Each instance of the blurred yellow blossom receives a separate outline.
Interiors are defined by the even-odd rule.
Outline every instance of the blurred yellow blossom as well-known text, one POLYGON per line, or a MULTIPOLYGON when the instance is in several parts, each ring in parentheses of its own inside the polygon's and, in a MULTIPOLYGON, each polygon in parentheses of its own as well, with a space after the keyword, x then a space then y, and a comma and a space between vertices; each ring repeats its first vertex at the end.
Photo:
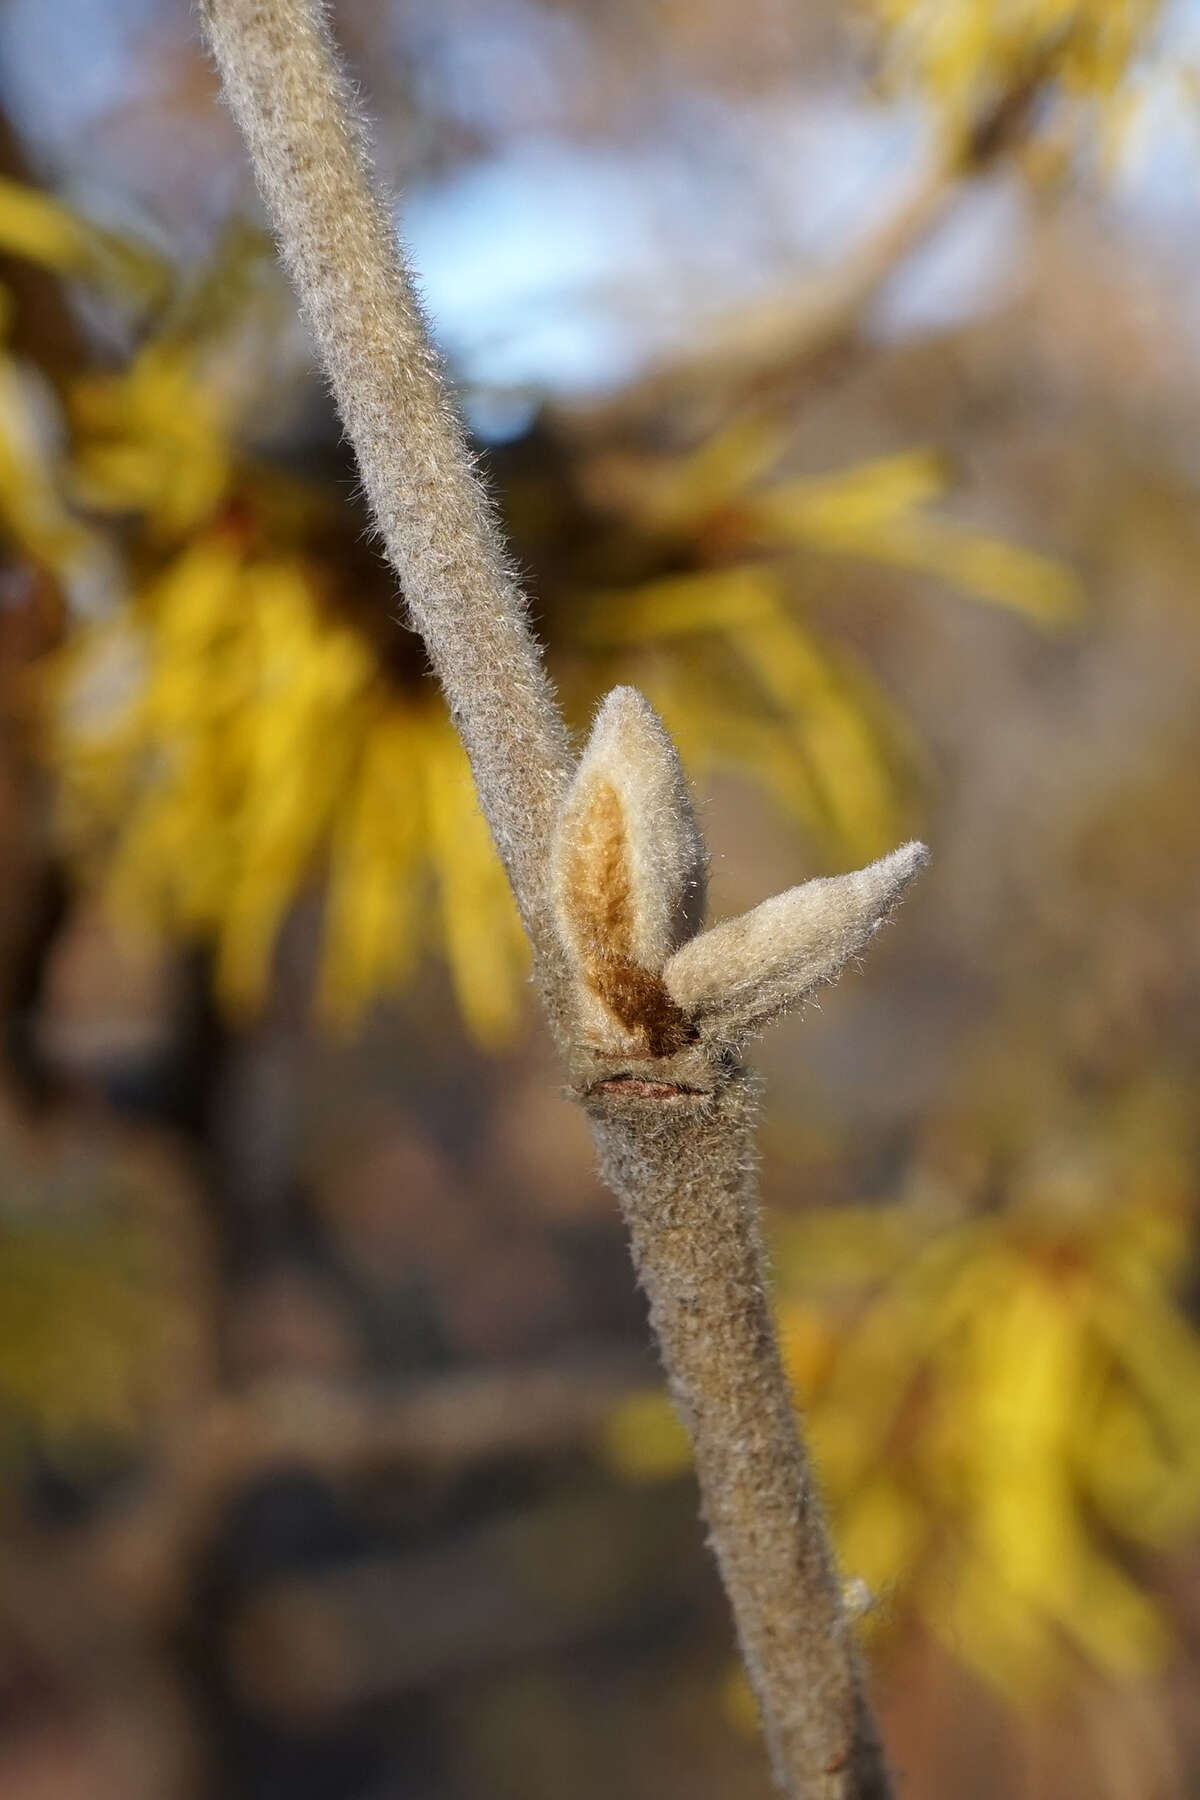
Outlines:
POLYGON ((453 732, 433 697, 414 699, 390 689, 364 636, 321 606, 313 573, 301 557, 255 553, 232 526, 195 537, 127 611, 77 631, 53 672, 58 701, 52 757, 58 769, 61 829, 77 858, 97 864, 118 913, 174 935, 215 942, 217 994, 237 1014, 255 1008, 264 997, 278 931, 295 898, 324 873, 329 883, 319 996, 327 1016, 347 1020, 411 968, 423 940, 431 935, 446 949, 465 1016, 484 1043, 501 1043, 516 1023, 524 959, 519 928, 453 732))
MULTIPOLYGON (((122 369, 69 376, 64 420, 37 372, 0 357, 0 523, 20 556, 77 592, 89 572, 107 576, 108 604, 82 606, 37 686, 44 710, 43 751, 59 777, 56 806, 61 845, 107 892, 118 916, 171 936, 213 944, 217 995, 237 1015, 263 1001, 279 929, 297 898, 324 878, 327 904, 316 996, 325 1018, 346 1023, 410 972, 426 942, 444 949, 461 1011, 480 1042, 497 1047, 517 1028, 526 956, 518 923, 455 737, 432 691, 392 680, 372 636, 341 614, 308 541, 329 523, 325 496, 246 460, 238 446, 237 361, 221 338, 224 325, 244 325, 246 289, 263 257, 260 235, 232 232, 199 282, 176 291, 157 328, 122 369), (118 520, 122 555, 100 525, 118 520)), ((132 245, 127 254, 51 197, 0 180, 0 246, 58 271, 129 289, 128 271, 156 266, 132 245)))
POLYGON ((895 82, 915 84, 927 97, 952 144, 965 145, 978 127, 1012 96, 1024 98, 1053 86, 1067 101, 1088 101, 1117 113, 1133 65, 1146 48, 1163 10, 1161 0, 865 0, 866 11, 883 30, 885 67, 895 82))
POLYGON ((170 281, 167 267, 153 251, 118 234, 102 230, 47 193, 7 175, 0 175, 0 252, 32 261, 60 275, 93 279, 115 287, 126 297, 145 303, 163 299, 170 281))
MULTIPOLYGON (((31 430, 22 372, 0 368, 0 509, 23 552, 56 569, 109 558, 108 603, 79 609, 41 687, 62 846, 125 914, 166 934, 212 944, 218 998, 239 1015, 263 1003, 279 931, 301 894, 325 890, 317 996, 324 1017, 347 1023, 412 971, 427 944, 443 951, 461 1012, 481 1044, 503 1044, 518 1024, 525 948, 456 743, 415 655, 398 658, 389 647, 388 620, 350 588, 344 526, 326 489, 283 474, 241 448, 247 370, 272 316, 275 293, 259 233, 230 231, 207 268, 178 285, 125 365, 70 376, 63 422, 31 430)), ((975 533, 930 509, 946 492, 945 470, 929 451, 912 451, 819 477, 779 479, 792 439, 787 419, 751 409, 682 455, 610 460, 595 478, 625 505, 630 529, 665 573, 615 592, 579 591, 547 614, 549 645, 601 676, 632 675, 664 713, 695 776, 729 769, 761 785, 782 810, 845 862, 877 855, 905 834, 917 753, 907 726, 865 668, 818 630, 799 601, 801 557, 859 556, 933 573, 1050 626, 1075 614, 1077 585, 1056 563, 975 533)), ((64 271, 96 273, 90 229, 54 201, 9 194, 9 240, 64 271)), ((374 608, 385 616, 387 583, 376 578, 374 608)))
MULTIPOLYGON (((907 1609, 943 1639, 947 1648, 1017 1702, 1051 1693, 1081 1657, 1117 1677, 1153 1670, 1170 1652, 1169 1628, 1131 1559, 1139 1546, 1157 1550, 1182 1542, 1200 1521, 1200 1338, 1179 1297, 1195 1257, 1188 1168, 1149 1095, 1099 1125, 1100 1141, 1074 1157, 1062 1145, 1031 1152, 1014 1177, 1010 1200, 998 1211, 956 1214, 942 1195, 911 1198, 895 1205, 819 1210, 783 1226, 776 1244, 781 1340, 835 1521, 843 1568, 895 1617, 907 1609)), ((604 1454, 624 1476, 640 1479, 673 1475, 688 1467, 687 1441, 664 1395, 643 1394, 622 1403, 605 1433, 604 1454)))
POLYGON ((172 341, 148 344, 120 375, 87 374, 72 385, 72 410, 78 446, 72 477, 73 495, 82 506, 98 511, 141 514, 151 534, 172 539, 206 522, 229 489, 234 469, 227 404, 213 383, 205 381, 189 345, 172 341))
POLYGON ((36 375, 9 356, 0 342, 0 531, 25 562, 56 574, 68 587, 98 553, 98 546, 81 519, 72 512, 63 497, 60 455, 47 426, 48 395, 36 375))
POLYGON ((686 643, 686 663, 654 658, 636 678, 662 710, 692 770, 731 767, 755 779, 801 824, 849 861, 880 855, 906 830, 908 772, 917 760, 908 728, 863 666, 821 636, 806 616, 795 555, 829 554, 885 563, 941 578, 967 594, 1015 611, 1046 630, 1077 622, 1084 608, 1081 584, 1061 563, 960 524, 930 509, 949 485, 943 463, 927 449, 910 450, 817 477, 768 479, 789 449, 786 425, 751 412, 738 418, 685 458, 608 460, 601 481, 608 500, 619 497, 641 524, 669 541, 686 540, 712 556, 709 565, 666 575, 622 591, 581 596, 571 619, 571 636, 586 647, 630 653, 686 643))

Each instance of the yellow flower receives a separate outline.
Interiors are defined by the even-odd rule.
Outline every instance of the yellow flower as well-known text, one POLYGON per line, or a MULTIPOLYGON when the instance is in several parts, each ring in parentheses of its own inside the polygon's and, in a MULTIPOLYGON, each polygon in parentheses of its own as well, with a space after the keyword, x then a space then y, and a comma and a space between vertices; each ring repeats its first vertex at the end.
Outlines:
POLYGON ((88 374, 74 384, 71 407, 78 445, 72 485, 77 503, 94 511, 141 514, 152 536, 174 539, 207 522, 230 488, 234 467, 227 405, 213 384, 200 380, 192 347, 182 342, 149 343, 119 375, 88 374))
POLYGON ((126 298, 145 303, 162 298, 168 283, 168 272, 161 259, 146 247, 92 225, 50 195, 8 176, 0 176, 0 251, 35 263, 62 276, 86 278, 116 288, 126 298))
POLYGON ((497 1046, 517 1025, 525 953, 515 913, 478 809, 465 760, 438 700, 394 690, 362 633, 321 609, 311 572, 300 555, 256 553, 230 528, 195 537, 125 615, 78 630, 54 671, 57 728, 51 753, 59 774, 61 829, 77 858, 97 863, 118 914, 168 934, 214 941, 217 994, 238 1015, 254 1009, 265 995, 278 931, 296 898, 325 874, 327 895, 318 998, 327 1017, 345 1022, 410 970, 425 939, 443 944, 463 1012, 479 1041, 497 1046))
POLYGON ((94 536, 70 510, 62 496, 62 472, 48 417, 49 397, 36 375, 7 355, 0 344, 0 533, 25 562, 55 574, 68 589, 85 582, 87 569, 102 554, 94 536))
POLYGON ((866 8, 882 32, 885 67, 895 82, 914 84, 928 97, 951 143, 966 144, 975 128, 1009 97, 1035 90, 1052 91, 1068 101, 1086 101, 1118 116, 1134 63, 1148 44, 1162 11, 1161 0, 866 0, 866 8))
POLYGON ((864 668, 820 637, 803 613, 795 554, 862 558, 935 576, 980 599, 1007 607, 1048 630, 1074 623, 1083 609, 1079 581, 1056 561, 976 532, 929 509, 948 485, 940 462, 927 451, 913 450, 822 476, 762 483, 787 451, 787 432, 780 423, 747 414, 685 458, 609 462, 603 478, 608 499, 619 498, 642 528, 660 536, 665 544, 714 545, 715 565, 660 577, 624 591, 581 596, 569 624, 575 643, 642 659, 635 677, 663 713, 691 769, 732 768, 757 780, 788 813, 848 862, 879 855, 906 832, 906 774, 917 758, 908 730, 864 668))
MULTIPOLYGON (((323 882, 326 901, 317 997, 324 1016, 346 1023, 410 973, 426 944, 443 950, 460 1010, 480 1043, 501 1044, 516 1028, 524 956, 510 903, 455 741, 421 673, 393 669, 384 618, 374 622, 345 572, 323 573, 333 540, 344 563, 346 527, 328 493, 254 462, 238 446, 245 372, 268 322, 260 236, 232 233, 201 280, 174 294, 157 327, 123 369, 73 378, 68 394, 69 452, 50 456, 19 379, 0 368, 0 511, 24 555, 50 565, 77 592, 79 570, 107 568, 108 607, 81 607, 44 687, 64 846, 102 881, 123 915, 214 946, 217 993, 238 1014, 262 1003, 281 926, 301 894, 323 882)), ((787 422, 751 412, 679 458, 641 459, 625 468, 627 534, 665 574, 617 593, 581 593, 550 614, 551 650, 569 655, 589 694, 607 677, 633 676, 665 715, 695 776, 729 769, 759 784, 785 813, 846 862, 878 855, 903 836, 916 751, 907 728, 865 670, 818 632, 798 601, 798 557, 856 555, 933 573, 1052 625, 1076 608, 1075 584, 1056 564, 969 532, 929 510, 946 486, 936 459, 916 451, 811 480, 772 479, 790 447, 787 422)), ((0 183, 0 234, 66 272, 96 272, 94 233, 53 201, 8 195, 0 183)))
MULTIPOLYGON (((1135 1577, 1129 1551, 1185 1543, 1200 1522, 1200 1337, 1178 1298, 1195 1258, 1186 1114, 1170 1094, 1147 1091, 1110 1104, 1075 1144, 1034 1145, 1020 1158, 1005 1209, 978 1216, 955 1214, 931 1188, 895 1205, 817 1210, 780 1228, 775 1249, 780 1337, 834 1521, 844 1575, 874 1601, 862 1611, 869 1627, 913 1615, 1008 1698, 1025 1705, 1053 1693, 1088 1664, 1116 1678, 1151 1672, 1171 1653, 1169 1629, 1157 1602, 1135 1577)), ((630 1480, 663 1479, 688 1469, 688 1442, 663 1392, 632 1395, 615 1410, 599 1446, 609 1465, 630 1480)), ((977 1118, 968 1125, 972 1144, 987 1137, 977 1118)))
POLYGON ((1200 1521, 1200 1339, 1175 1298, 1191 1257, 1191 1226, 1178 1191, 1091 1193, 1087 1204, 1062 1206, 1052 1180, 1034 1175, 1006 1212, 948 1223, 917 1203, 894 1209, 853 1209, 797 1223, 786 1231, 781 1254, 784 1319, 832 1280, 826 1303, 843 1317, 836 1354, 825 1374, 794 1368, 808 1405, 815 1451, 834 1506, 845 1567, 880 1595, 902 1595, 952 1649, 1012 1695, 1028 1699, 1064 1677, 1072 1648, 1116 1675, 1154 1668, 1168 1652, 1168 1634, 1157 1608, 1095 1528, 1097 1520, 1126 1543, 1170 1544, 1200 1521))

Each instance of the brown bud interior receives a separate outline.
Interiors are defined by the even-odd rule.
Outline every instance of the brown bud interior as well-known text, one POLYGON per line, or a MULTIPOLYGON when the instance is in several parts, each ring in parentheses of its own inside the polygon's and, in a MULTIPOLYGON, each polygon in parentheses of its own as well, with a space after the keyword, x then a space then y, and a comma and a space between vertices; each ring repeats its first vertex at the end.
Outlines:
POLYGON ((563 882, 563 902, 578 942, 600 958, 629 958, 633 947, 634 915, 632 880, 624 812, 618 792, 609 781, 597 782, 569 835, 563 882))
POLYGON ((664 1057, 674 1054, 696 1039, 697 1030, 670 995, 661 977, 626 959, 610 958, 599 960, 588 968, 588 978, 592 987, 624 1026, 644 1034, 651 1057, 664 1057))

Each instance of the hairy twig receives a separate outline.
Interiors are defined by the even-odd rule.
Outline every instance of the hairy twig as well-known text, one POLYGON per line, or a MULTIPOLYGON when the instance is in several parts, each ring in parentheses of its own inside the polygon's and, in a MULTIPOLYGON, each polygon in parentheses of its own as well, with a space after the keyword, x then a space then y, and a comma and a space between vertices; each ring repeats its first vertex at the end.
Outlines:
POLYGON ((865 871, 796 889, 701 935, 705 857, 672 743, 645 701, 631 688, 610 693, 575 770, 517 590, 448 400, 386 208, 371 185, 365 138, 315 0, 201 0, 230 105, 244 130, 285 257, 318 344, 411 613, 427 642, 473 764, 476 783, 530 934, 552 1025, 569 1065, 572 1089, 591 1117, 605 1175, 621 1200, 671 1388, 690 1431, 705 1510, 780 1785, 800 1800, 863 1800, 888 1793, 818 1493, 798 1433, 772 1327, 756 1212, 752 1143, 754 1088, 740 1057, 743 1040, 839 972, 887 916, 925 854, 913 844, 865 871))
POLYGON ((370 180, 366 142, 347 81, 333 59, 317 0, 201 0, 230 104, 248 139, 259 181, 272 213, 281 252, 313 332, 370 501, 414 623, 424 639, 475 771, 479 795, 544 974, 553 974, 558 954, 546 907, 545 854, 571 764, 568 742, 491 509, 445 387, 416 294, 385 205, 370 180))

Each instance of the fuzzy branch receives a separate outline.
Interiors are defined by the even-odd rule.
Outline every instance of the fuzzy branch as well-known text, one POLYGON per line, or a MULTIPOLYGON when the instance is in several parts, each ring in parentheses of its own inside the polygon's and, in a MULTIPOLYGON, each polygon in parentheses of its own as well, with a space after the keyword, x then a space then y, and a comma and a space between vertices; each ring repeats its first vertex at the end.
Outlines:
POLYGON ((490 507, 450 400, 390 214, 372 181, 368 145, 349 83, 334 54, 317 0, 199 0, 229 104, 246 138, 284 261, 297 290, 413 621, 425 641, 476 774, 480 798, 544 973, 553 972, 557 948, 546 917, 545 852, 570 765, 568 740, 490 507))
POLYGON ((703 933, 705 857, 682 770, 667 732, 637 691, 620 687, 605 699, 584 754, 575 765, 514 583, 445 388, 384 203, 372 188, 365 142, 316 0, 200 0, 229 101, 245 133, 286 260, 316 338, 412 617, 424 635, 472 762, 476 785, 530 932, 551 1022, 567 1060, 573 1093, 590 1115, 604 1173, 621 1202, 670 1386, 691 1434, 702 1499, 779 1784, 795 1800, 885 1800, 889 1791, 825 1522, 776 1347, 758 1226, 753 1150, 754 1086, 740 1060, 742 1043, 861 953, 925 858, 913 844, 859 873, 807 884, 703 933))

